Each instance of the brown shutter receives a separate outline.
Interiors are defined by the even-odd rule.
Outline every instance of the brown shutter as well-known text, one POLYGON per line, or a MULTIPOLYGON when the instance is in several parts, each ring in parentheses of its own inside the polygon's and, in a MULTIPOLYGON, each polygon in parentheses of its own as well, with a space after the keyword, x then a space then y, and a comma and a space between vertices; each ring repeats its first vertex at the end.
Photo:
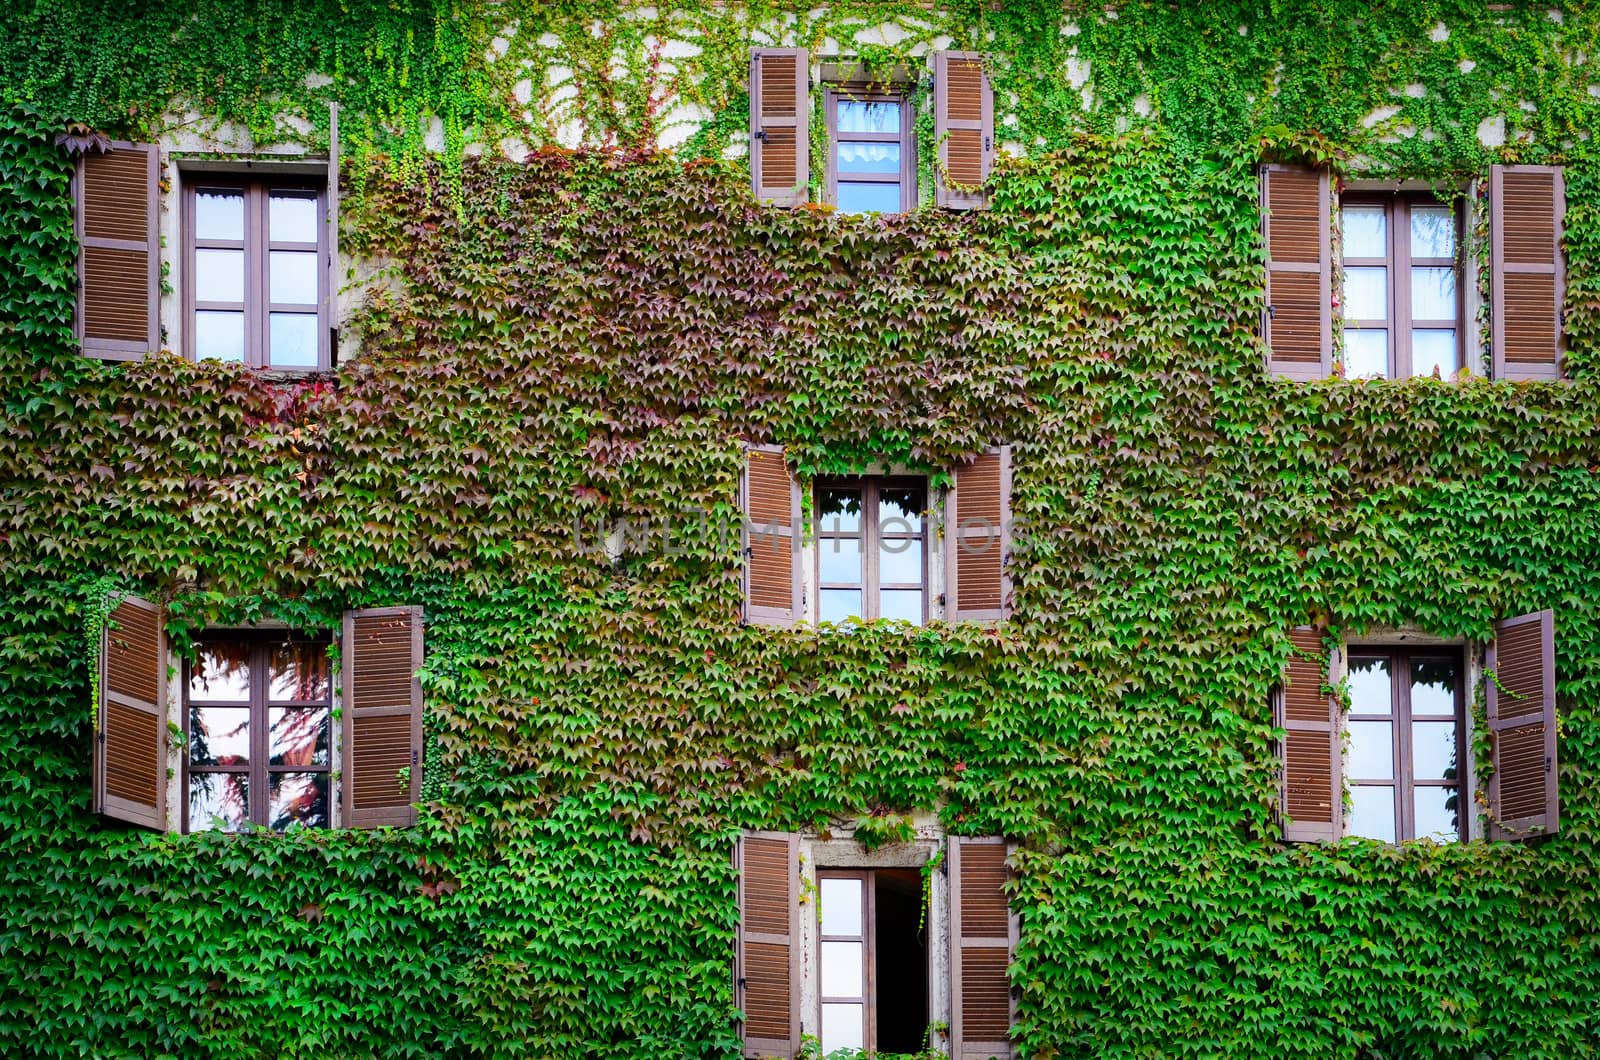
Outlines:
POLYGON ((736 957, 736 1005, 743 1014, 743 1057, 775 1057, 794 1060, 800 1049, 800 947, 798 878, 798 837, 792 833, 753 832, 744 834, 737 847, 739 923, 736 957))
POLYGON ((1332 373, 1330 182, 1328 170, 1276 164, 1262 166, 1261 185, 1264 236, 1268 257, 1266 281, 1267 311, 1264 334, 1269 350, 1269 367, 1274 374, 1298 380, 1326 378, 1332 373))
POLYGON ((1547 610, 1499 622, 1487 653, 1486 709, 1491 735, 1493 770, 1489 785, 1490 821, 1489 838, 1497 840, 1520 840, 1559 831, 1553 611, 1547 610))
POLYGON ((1319 632, 1306 626, 1289 631, 1292 650, 1277 697, 1277 724, 1286 730, 1282 745, 1280 807, 1285 842, 1335 841, 1339 838, 1342 824, 1343 798, 1341 711, 1338 701, 1324 689, 1328 683, 1328 652, 1319 632))
POLYGON ((750 623, 790 626, 799 621, 803 612, 801 569, 801 541, 798 533, 802 510, 799 484, 790 472, 781 446, 749 446, 742 486, 742 510, 744 515, 745 595, 745 619, 750 623))
POLYGON ((159 154, 156 145, 118 142, 105 151, 88 150, 79 160, 74 178, 75 230, 79 245, 76 329, 84 354, 115 360, 135 360, 159 348, 160 262, 158 220, 159 154))
POLYGON ((1015 1008, 1008 972, 1016 944, 1018 926, 1003 889, 1007 876, 1008 845, 1001 838, 955 838, 950 839, 951 1037, 952 1060, 984 1060, 1014 1056, 1010 1038, 1015 1008))
POLYGON ((980 52, 941 52, 934 54, 934 93, 935 141, 938 146, 939 172, 936 181, 936 204, 942 207, 967 210, 984 208, 988 197, 981 188, 990 173, 994 156, 993 135, 993 92, 980 52))
POLYGON ((142 599, 128 596, 113 609, 102 637, 94 763, 94 809, 102 815, 159 830, 165 828, 166 765, 165 758, 166 641, 159 607, 142 599))
POLYGON ((1492 244, 1492 337, 1495 378, 1511 380, 1560 379, 1563 344, 1564 263, 1561 246, 1565 203, 1563 170, 1557 166, 1497 166, 1491 168, 1492 244))
POLYGON ((420 802, 422 762, 422 699, 418 674, 423 658, 423 621, 421 607, 385 607, 345 612, 344 625, 342 699, 342 823, 348 827, 410 826, 416 821, 415 803, 420 802))
POLYGON ((1011 544, 1011 450, 1008 445, 984 451, 973 463, 956 469, 953 488, 947 497, 945 536, 946 562, 946 617, 952 621, 1005 619, 1011 610, 1011 586, 1006 564, 1011 544))
POLYGON ((754 192, 758 200, 782 206, 797 206, 807 201, 809 174, 809 56, 806 49, 752 49, 750 65, 750 162, 754 192))
POLYGON ((339 295, 341 284, 341 263, 339 247, 340 163, 339 122, 339 104, 333 101, 329 106, 330 125, 329 138, 329 156, 327 182, 327 231, 329 252, 328 263, 326 318, 329 330, 329 365, 336 367, 339 359, 338 338, 340 324, 339 295))

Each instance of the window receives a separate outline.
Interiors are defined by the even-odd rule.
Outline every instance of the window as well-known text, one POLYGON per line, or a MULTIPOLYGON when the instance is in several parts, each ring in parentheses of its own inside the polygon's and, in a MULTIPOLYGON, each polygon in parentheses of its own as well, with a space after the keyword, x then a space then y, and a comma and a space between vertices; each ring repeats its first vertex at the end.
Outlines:
POLYGON ((1462 801, 1463 667, 1460 652, 1410 652, 1384 648, 1352 647, 1348 671, 1350 706, 1347 722, 1347 774, 1351 801, 1348 834, 1391 842, 1422 838, 1448 843, 1462 839, 1462 801))
POLYGON ((1451 379, 1463 364, 1459 286, 1457 273, 1458 219, 1454 208, 1426 196, 1392 195, 1381 197, 1347 196, 1342 205, 1344 348, 1347 377, 1399 378, 1434 375, 1451 379))
POLYGON ((330 367, 328 324, 324 310, 326 282, 326 216, 324 191, 315 185, 254 180, 216 179, 204 174, 186 187, 184 202, 185 262, 185 350, 194 358, 239 362, 262 368, 306 370, 330 367))
POLYGON ((331 689, 328 636, 288 640, 283 634, 230 633, 204 636, 197 644, 195 661, 186 665, 185 728, 186 739, 184 831, 219 828, 236 832, 252 824, 281 830, 292 824, 328 826, 331 761, 331 689))
POLYGON ((895 213, 911 210, 916 206, 916 155, 913 138, 914 114, 903 93, 839 84, 826 90, 826 112, 829 149, 827 184, 828 199, 842 211, 895 213))
POLYGON ((842 479, 818 479, 815 490, 817 557, 818 613, 820 621, 839 622, 849 619, 899 619, 920 624, 926 620, 927 549, 924 513, 927 507, 927 481, 917 478, 871 477, 842 479))
POLYGON ((928 960, 921 874, 916 868, 879 868, 851 871, 818 869, 818 936, 820 948, 820 1039, 824 1056, 838 1048, 911 1054, 925 1047, 928 1024, 928 960))

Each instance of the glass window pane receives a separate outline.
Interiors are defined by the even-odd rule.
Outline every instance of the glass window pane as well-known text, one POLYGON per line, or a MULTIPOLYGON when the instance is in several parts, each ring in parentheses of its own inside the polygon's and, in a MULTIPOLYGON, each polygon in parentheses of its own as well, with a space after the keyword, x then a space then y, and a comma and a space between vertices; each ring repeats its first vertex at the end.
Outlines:
POLYGON ((1351 320, 1387 320, 1387 267, 1350 267, 1344 271, 1344 318, 1351 320))
POLYGON ((249 707, 223 707, 191 706, 189 713, 189 761, 195 765, 242 765, 248 762, 250 748, 249 707))
POLYGON ((195 197, 195 238, 203 240, 219 240, 244 241, 244 196, 237 192, 197 191, 195 197))
POLYGON ((926 507, 926 488, 920 485, 884 486, 879 493, 879 530, 884 533, 917 532, 922 528, 922 513, 926 507))
POLYGON ((1436 372, 1441 379, 1452 379, 1459 370, 1459 354, 1456 343, 1456 332, 1452 329, 1414 329, 1412 333, 1412 345, 1413 375, 1430 378, 1436 372))
POLYGON ((1412 748, 1414 769, 1413 778, 1419 780, 1457 779, 1456 749, 1456 723, 1452 721, 1412 721, 1412 748))
POLYGON ((819 910, 822 933, 830 935, 861 935, 863 931, 863 882, 857 879, 825 877, 819 881, 820 895, 819 910))
POLYGON ((1352 801, 1348 823, 1349 834, 1393 843, 1396 839, 1396 822, 1394 788, 1387 786, 1356 786, 1350 789, 1352 801))
POLYGON ((879 618, 901 620, 921 625, 923 619, 923 592, 919 590, 880 590, 879 618))
POLYGON ((861 542, 859 538, 819 538, 817 542, 821 583, 839 583, 859 585, 862 581, 862 567, 861 542))
POLYGON ((901 162, 901 145, 897 143, 864 143, 840 142, 837 152, 837 170, 841 173, 895 174, 900 172, 901 162))
POLYGON ((1388 344, 1388 331, 1383 329, 1346 329, 1343 334, 1345 349, 1345 374, 1347 378, 1387 378, 1389 373, 1388 344))
POLYGON ((244 250, 198 249, 194 252, 196 257, 194 283, 196 300, 203 302, 243 303, 244 299, 244 250))
POLYGON ((269 761, 271 765, 318 766, 329 764, 329 707, 287 708, 271 707, 269 711, 269 761))
POLYGON ((1451 267, 1413 267, 1411 271, 1412 289, 1412 319, 1417 320, 1456 320, 1456 271, 1451 267))
POLYGON ((195 313, 195 354, 198 359, 212 359, 231 362, 242 362, 244 358, 244 316, 242 312, 217 311, 202 310, 195 313))
POLYGON ((1453 258, 1455 254, 1455 221, 1453 207, 1441 206, 1413 206, 1411 210, 1411 258, 1453 258))
POLYGON ((270 798, 268 823, 274 830, 283 830, 293 823, 308 827, 325 827, 328 823, 328 774, 283 773, 269 775, 270 798))
POLYGON ((1457 676, 1457 662, 1449 658, 1413 658, 1411 668, 1411 708, 1413 715, 1434 715, 1454 718, 1456 714, 1455 691, 1457 676))
POLYGON ((831 1003, 821 1005, 821 1046, 824 1057, 838 1049, 852 1049, 859 1050, 865 1048, 864 1019, 864 1005, 831 1003))
POLYGON ((901 104, 894 101, 875 101, 871 102, 839 99, 837 103, 837 132, 842 134, 860 132, 885 133, 899 133, 901 126, 901 104))
POLYGON ((823 941, 821 945, 821 994, 827 997, 864 997, 864 942, 823 941))
POLYGON ((1353 780, 1385 780, 1394 778, 1393 725, 1388 721, 1362 721, 1352 720, 1347 722, 1348 736, 1348 775, 1353 780))
POLYGON ((1384 258, 1388 256, 1387 225, 1387 209, 1379 205, 1353 205, 1342 208, 1343 255, 1347 258, 1384 258))
POLYGON ((1454 787, 1425 786, 1413 788, 1415 828, 1416 837, 1430 839, 1436 842, 1460 842, 1459 807, 1459 790, 1454 787))
POLYGON ((314 243, 318 241, 317 198, 312 196, 274 191, 269 197, 268 240, 274 242, 293 242, 314 243))
POLYGON ((819 589, 819 620, 825 622, 842 622, 852 617, 860 618, 862 614, 862 591, 857 589, 819 589))
POLYGON ((923 544, 921 540, 906 538, 891 538, 880 541, 879 564, 879 580, 881 584, 905 583, 919 585, 923 584, 923 544))
POLYGON ((1391 714, 1393 701, 1389 659, 1385 657, 1351 657, 1348 668, 1348 684, 1352 714, 1391 714))
POLYGON ((276 702, 289 701, 320 701, 329 698, 329 659, 327 645, 302 641, 276 644, 271 648, 269 682, 269 699, 276 702))
POLYGON ((269 364, 275 367, 314 367, 318 364, 317 314, 271 313, 269 323, 269 364))
POLYGON ((817 490, 816 505, 817 528, 824 532, 852 532, 861 530, 861 519, 862 495, 859 489, 840 487, 824 487, 817 490))
POLYGON ((250 699, 250 645, 236 641, 201 641, 195 647, 196 657, 190 668, 189 696, 191 700, 246 702, 250 699))
POLYGON ((269 301, 275 304, 317 305, 318 301, 318 256, 315 252, 273 251, 269 253, 269 301))
POLYGON ((901 187, 899 183, 851 183, 839 181, 837 206, 841 211, 849 213, 879 212, 884 213, 901 212, 901 187))
POLYGON ((191 773, 189 788, 189 831, 198 831, 216 828, 230 832, 242 830, 249 823, 248 778, 243 774, 209 774, 191 773))

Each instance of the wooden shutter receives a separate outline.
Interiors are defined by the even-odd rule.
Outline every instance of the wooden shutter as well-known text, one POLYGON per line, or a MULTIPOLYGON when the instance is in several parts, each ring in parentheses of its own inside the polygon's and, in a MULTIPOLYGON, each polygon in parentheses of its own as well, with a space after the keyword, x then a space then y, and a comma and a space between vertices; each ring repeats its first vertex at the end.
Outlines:
POLYGON ((936 182, 936 204, 942 207, 966 210, 983 208, 987 203, 987 194, 981 189, 991 170, 994 156, 993 135, 993 92, 980 53, 941 51, 934 54, 934 95, 935 141, 938 146, 939 172, 936 182))
POLYGON ((1290 630, 1292 649, 1277 698, 1277 724, 1286 730, 1282 745, 1280 804, 1285 842, 1334 841, 1341 835, 1343 801, 1341 711, 1338 701, 1324 690, 1328 683, 1328 652, 1319 632, 1307 626, 1290 630))
POLYGON ((984 1060, 1014 1056, 1009 1036, 1016 1007, 1008 975, 1019 928, 1003 889, 1007 876, 1008 845, 1001 838, 951 838, 949 851, 951 967, 951 1043, 953 1060, 984 1060))
POLYGON ((783 206, 797 206, 807 201, 809 176, 809 56, 806 49, 752 49, 750 65, 750 162, 754 194, 761 201, 783 206))
POLYGON ((423 659, 423 621, 421 607, 388 607, 349 611, 344 616, 342 703, 342 823, 349 827, 409 826, 416 822, 415 804, 420 800, 422 765, 422 697, 417 674, 423 659))
POLYGON ((736 957, 736 1005, 743 1014, 744 1057, 776 1057, 792 1060, 800 1049, 800 989, 801 979, 798 874, 798 836, 789 833, 753 832, 744 834, 737 847, 739 923, 736 957))
POLYGON ((1011 545, 1011 451, 1009 445, 987 450, 972 463, 956 469, 953 488, 947 497, 945 535, 946 563, 946 616, 950 621, 1003 619, 1010 613, 1011 587, 1006 562, 1011 545))
POLYGON ((161 612, 155 604, 130 596, 114 607, 102 635, 94 762, 94 809, 102 815, 159 830, 165 828, 166 789, 165 732, 166 643, 161 612))
POLYGON ((329 156, 327 180, 327 234, 329 251, 325 314, 329 331, 328 342, 330 367, 336 367, 339 359, 338 338, 340 325, 339 296, 342 281, 339 242, 340 166, 339 103, 329 103, 330 128, 329 135, 329 156))
POLYGON ((1493 771, 1489 782, 1490 839, 1519 840, 1557 832, 1559 823, 1558 804, 1553 611, 1545 610, 1499 622, 1487 653, 1486 707, 1491 736, 1493 771))
POLYGON ((1267 309, 1264 334, 1269 350, 1269 366, 1274 375, 1303 380, 1327 378, 1332 372, 1330 181, 1328 170, 1276 164, 1262 166, 1261 181, 1264 238, 1268 257, 1266 281, 1267 309))
POLYGON ((799 621, 803 612, 801 569, 801 541, 798 533, 802 510, 799 485, 787 465, 782 447, 776 446, 750 446, 741 491, 745 522, 743 534, 745 565, 745 621, 789 627, 799 621))
POLYGON ((1498 380, 1560 379, 1563 342, 1564 263, 1561 246, 1565 203, 1563 170, 1557 166, 1496 166, 1491 168, 1492 292, 1491 314, 1494 374, 1498 380))
POLYGON ((89 150, 80 159, 74 176, 75 232, 79 245, 76 332, 85 354, 113 360, 135 360, 159 348, 160 259, 158 222, 159 152, 155 145, 117 142, 104 152, 89 150))

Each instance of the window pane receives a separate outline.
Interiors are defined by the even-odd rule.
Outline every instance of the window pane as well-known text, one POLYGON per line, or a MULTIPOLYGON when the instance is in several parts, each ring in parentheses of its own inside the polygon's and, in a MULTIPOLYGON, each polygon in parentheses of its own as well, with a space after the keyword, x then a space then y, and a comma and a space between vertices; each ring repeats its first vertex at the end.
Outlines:
POLYGON ((1412 289, 1412 317, 1416 320, 1456 320, 1456 271, 1452 268, 1428 267, 1415 267, 1411 269, 1412 289))
POLYGON ((863 942, 823 941, 821 945, 821 992, 824 997, 864 997, 863 942))
POLYGON ((1455 376, 1459 368, 1459 355, 1456 344, 1456 332, 1452 329, 1413 329, 1412 336, 1413 375, 1430 378, 1436 371, 1441 379, 1449 379, 1455 376))
POLYGON ((248 707, 215 707, 191 706, 189 714, 189 757, 192 765, 242 765, 248 762, 250 746, 249 720, 250 712, 248 707))
POLYGON ((270 656, 269 699, 276 702, 289 701, 319 701, 329 698, 329 659, 327 645, 305 642, 293 642, 273 645, 270 656))
POLYGON ((195 238, 203 240, 221 240, 244 241, 244 196, 237 192, 197 191, 195 197, 195 238))
POLYGON ((821 1046, 824 1056, 838 1049, 863 1049, 865 1044, 864 1025, 864 1005, 834 1003, 821 1005, 821 1046))
POLYGON ((1453 207, 1445 206, 1413 206, 1411 210, 1411 258, 1453 258, 1455 254, 1455 223, 1453 207))
POLYGON ((824 878, 819 881, 820 893, 820 903, 819 908, 822 933, 832 935, 863 935, 862 908, 863 882, 857 879, 824 878))
POLYGON ((1413 777, 1418 780, 1457 779, 1456 749, 1456 725, 1454 721, 1413 721, 1412 726, 1412 746, 1414 770, 1413 777))
POLYGON ((1412 660, 1411 708, 1413 715, 1434 715, 1454 718, 1456 713, 1455 690, 1457 675, 1457 663, 1450 658, 1417 658, 1412 660))
POLYGON ((1344 317, 1351 320, 1387 320, 1387 267, 1351 267, 1344 271, 1344 317))
POLYGON ((303 708, 285 708, 269 707, 269 761, 271 765, 318 766, 329 764, 329 711, 327 707, 303 708))
POLYGON ((818 529, 825 532, 857 531, 861 529, 860 517, 862 502, 861 490, 839 487, 826 487, 817 490, 816 513, 818 529))
POLYGON ((195 647, 196 657, 190 668, 189 697, 193 700, 244 702, 250 699, 249 657, 250 645, 237 641, 201 641, 195 647))
POLYGON ((869 102, 839 99, 837 113, 837 132, 842 134, 860 132, 885 133, 896 133, 900 131, 901 107, 900 102, 888 101, 869 102))
POLYGON ((1345 373, 1347 378, 1386 378, 1388 374, 1388 331, 1383 329, 1346 329, 1343 334, 1345 347, 1345 373))
POLYGON ((817 545, 819 558, 820 582, 827 583, 862 584, 862 570, 861 543, 859 538, 818 538, 817 545))
POLYGON ((315 252, 273 251, 269 253, 269 301, 275 304, 317 305, 318 301, 318 256, 315 252))
POLYGON ((897 143, 862 143, 842 142, 838 144, 837 169, 840 173, 896 174, 900 172, 901 160, 901 145, 897 143))
POLYGON ((905 583, 921 585, 923 581, 923 544, 920 540, 905 538, 891 538, 880 541, 879 564, 879 580, 881 584, 905 583))
POLYGON ((271 313, 269 324, 269 364, 275 367, 315 367, 318 362, 317 314, 271 313))
POLYGON ((189 788, 189 831, 197 831, 215 828, 230 832, 242 830, 249 822, 248 779, 245 774, 191 774, 189 788))
POLYGON ((899 183, 848 183, 841 180, 838 184, 838 207, 842 212, 855 213, 873 212, 892 213, 901 212, 901 187, 899 183))
POLYGON ((1351 704, 1351 712, 1357 714, 1390 714, 1392 710, 1391 674, 1389 660, 1384 657, 1352 657, 1349 664, 1348 682, 1351 704))
POLYGON ((1350 778, 1354 780, 1385 780, 1394 778, 1393 727, 1389 721, 1352 721, 1347 722, 1348 736, 1348 766, 1350 778))
POLYGON ((214 311, 196 311, 195 316, 195 352, 197 359, 212 359, 231 362, 242 362, 244 358, 244 317, 242 312, 214 311))
POLYGON ((313 196, 280 192, 274 192, 269 197, 268 240, 274 242, 293 242, 314 243, 318 241, 317 198, 313 196))
POLYGON ((305 774, 287 773, 269 775, 271 794, 268 822, 273 829, 282 830, 294 823, 309 827, 325 827, 328 823, 328 774, 305 774))
POLYGON ((824 622, 841 622, 852 617, 861 618, 862 591, 854 589, 819 589, 819 619, 824 622))
POLYGON ((240 303, 244 302, 244 250, 197 249, 194 282, 196 300, 203 302, 217 302, 240 303))
POLYGON ((923 594, 921 590, 880 590, 879 617, 885 619, 896 619, 921 624, 923 620, 923 594))
POLYGON ((1416 837, 1432 839, 1436 842, 1460 842, 1459 807, 1459 793, 1457 788, 1428 786, 1413 788, 1416 837))
POLYGON ((884 487, 879 494, 879 509, 880 531, 887 533, 920 531, 922 523, 922 513, 926 507, 926 488, 919 485, 884 487))
POLYGON ((1349 834, 1393 843, 1396 839, 1396 820, 1394 798, 1394 788, 1386 786, 1356 786, 1351 789, 1352 803, 1348 822, 1349 834))
POLYGON ((1342 214, 1343 254, 1346 258, 1384 258, 1388 256, 1387 227, 1387 211, 1385 207, 1374 205, 1354 205, 1344 207, 1342 214))

